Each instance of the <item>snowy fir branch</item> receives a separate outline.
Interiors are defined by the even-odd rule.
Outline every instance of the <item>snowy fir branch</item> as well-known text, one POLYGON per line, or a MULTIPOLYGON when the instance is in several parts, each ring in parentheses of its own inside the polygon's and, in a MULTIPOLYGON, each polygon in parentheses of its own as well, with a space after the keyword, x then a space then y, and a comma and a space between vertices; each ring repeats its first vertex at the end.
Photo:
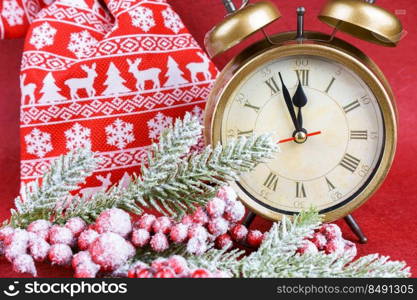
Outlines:
POLYGON ((52 164, 49 171, 45 173, 41 181, 34 181, 22 186, 22 194, 15 199, 15 205, 16 209, 11 210, 10 224, 14 227, 25 227, 34 220, 41 219, 50 219, 55 213, 61 209, 59 205, 64 205, 70 196, 70 192, 77 189, 79 184, 85 181, 86 178, 91 175, 97 164, 97 160, 90 151, 81 149, 70 152, 56 159, 52 164))
POLYGON ((203 205, 212 198, 220 187, 226 185, 229 181, 237 180, 242 173, 250 171, 260 163, 273 157, 273 155, 278 149, 276 145, 269 135, 261 135, 257 137, 239 137, 238 139, 229 141, 226 146, 218 145, 213 149, 211 146, 207 146, 204 151, 198 154, 192 154, 184 158, 177 163, 175 170, 171 170, 169 175, 165 177, 165 173, 157 170, 153 171, 145 167, 142 168, 143 179, 138 181, 138 186, 142 191, 143 198, 138 198, 138 202, 141 206, 154 208, 163 214, 176 217, 180 217, 186 213, 192 211, 196 205, 203 205))
POLYGON ((274 223, 258 250, 241 260, 241 276, 249 278, 284 278, 307 277, 410 277, 410 270, 404 262, 390 261, 388 257, 381 257, 376 254, 362 257, 352 262, 353 257, 347 251, 339 255, 333 254, 328 255, 323 252, 312 254, 306 253, 302 255, 296 253, 297 248, 300 247, 303 240, 311 235, 320 223, 320 218, 317 212, 312 210, 303 212, 292 221, 284 217, 280 223, 274 223))

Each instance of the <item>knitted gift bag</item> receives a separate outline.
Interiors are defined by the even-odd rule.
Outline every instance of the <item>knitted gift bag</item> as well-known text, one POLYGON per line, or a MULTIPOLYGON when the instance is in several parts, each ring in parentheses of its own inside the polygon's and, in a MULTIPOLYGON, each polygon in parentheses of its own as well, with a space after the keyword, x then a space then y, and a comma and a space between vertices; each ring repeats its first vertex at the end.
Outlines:
POLYGON ((152 140, 177 117, 182 117, 187 110, 200 117, 217 70, 184 26, 179 17, 164 0, 141 1, 137 0, 105 0, 106 8, 101 7, 98 0, 57 0, 39 12, 28 30, 22 61, 21 76, 21 178, 24 183, 39 177, 56 157, 73 149, 83 147, 92 149, 101 159, 97 172, 88 181, 86 187, 80 191, 85 196, 106 188, 132 172, 138 172, 138 167, 146 156, 146 151, 152 140))

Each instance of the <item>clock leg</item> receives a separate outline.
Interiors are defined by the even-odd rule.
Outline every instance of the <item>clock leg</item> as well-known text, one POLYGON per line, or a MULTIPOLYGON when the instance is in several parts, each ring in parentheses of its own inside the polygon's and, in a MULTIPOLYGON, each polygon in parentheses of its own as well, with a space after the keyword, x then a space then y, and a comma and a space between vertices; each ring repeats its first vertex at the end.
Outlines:
POLYGON ((359 241, 362 245, 363 244, 367 243, 368 239, 367 238, 362 231, 360 227, 355 220, 351 214, 349 214, 344 218, 346 222, 350 228, 355 234, 359 239, 359 241))
POLYGON ((242 224, 248 228, 248 230, 253 221, 256 216, 256 214, 250 211, 246 216, 243 221, 242 224))

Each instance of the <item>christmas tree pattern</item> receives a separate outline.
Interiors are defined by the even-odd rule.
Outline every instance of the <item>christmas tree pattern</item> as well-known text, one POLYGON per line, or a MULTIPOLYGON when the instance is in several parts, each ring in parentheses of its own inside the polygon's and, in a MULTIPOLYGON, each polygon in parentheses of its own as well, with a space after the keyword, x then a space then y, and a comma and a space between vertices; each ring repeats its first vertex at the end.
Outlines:
POLYGON ((178 86, 183 84, 190 83, 182 76, 185 73, 181 71, 179 67, 177 62, 170 56, 168 58, 167 67, 167 71, 165 75, 168 79, 164 85, 164 87, 178 86))
POLYGON ((40 93, 44 95, 39 99, 39 103, 43 104, 48 103, 66 100, 66 98, 64 97, 59 93, 61 90, 56 84, 55 78, 54 78, 52 73, 50 71, 45 77, 43 80, 43 85, 41 91, 40 89, 40 93))
POLYGON ((107 86, 107 87, 103 93, 103 95, 110 95, 126 93, 130 92, 131 90, 125 86, 122 84, 126 82, 126 80, 121 77, 119 69, 115 66, 113 62, 111 62, 108 69, 107 74, 107 78, 103 85, 107 86))

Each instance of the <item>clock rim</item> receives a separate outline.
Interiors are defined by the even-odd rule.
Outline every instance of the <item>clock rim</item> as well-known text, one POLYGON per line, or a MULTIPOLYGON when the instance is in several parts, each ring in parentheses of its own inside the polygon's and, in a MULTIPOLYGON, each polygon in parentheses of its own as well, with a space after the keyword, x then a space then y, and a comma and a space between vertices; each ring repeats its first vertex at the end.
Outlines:
MULTIPOLYGON (((316 32, 307 32, 306 36, 311 39, 301 44, 292 42, 293 32, 279 34, 270 39, 274 42, 273 46, 265 40, 254 44, 233 59, 222 71, 216 81, 207 101, 204 119, 204 135, 206 143, 217 144, 221 139, 221 124, 224 110, 227 104, 227 100, 240 82, 238 78, 243 77, 252 72, 259 66, 273 60, 295 55, 310 55, 317 56, 341 63, 354 72, 370 89, 375 96, 381 111, 385 137, 379 164, 364 184, 355 192, 363 190, 344 205, 324 214, 324 221, 333 221, 349 214, 367 201, 378 189, 386 178, 393 161, 396 149, 398 120, 394 96, 387 80, 375 63, 358 49, 339 39, 334 39, 330 42, 324 42, 329 40, 330 36, 316 32)), ((282 219, 283 214, 272 211, 253 200, 247 193, 240 188, 238 183, 231 181, 231 185, 237 193, 239 197, 246 206, 257 214, 274 221, 282 219)))

